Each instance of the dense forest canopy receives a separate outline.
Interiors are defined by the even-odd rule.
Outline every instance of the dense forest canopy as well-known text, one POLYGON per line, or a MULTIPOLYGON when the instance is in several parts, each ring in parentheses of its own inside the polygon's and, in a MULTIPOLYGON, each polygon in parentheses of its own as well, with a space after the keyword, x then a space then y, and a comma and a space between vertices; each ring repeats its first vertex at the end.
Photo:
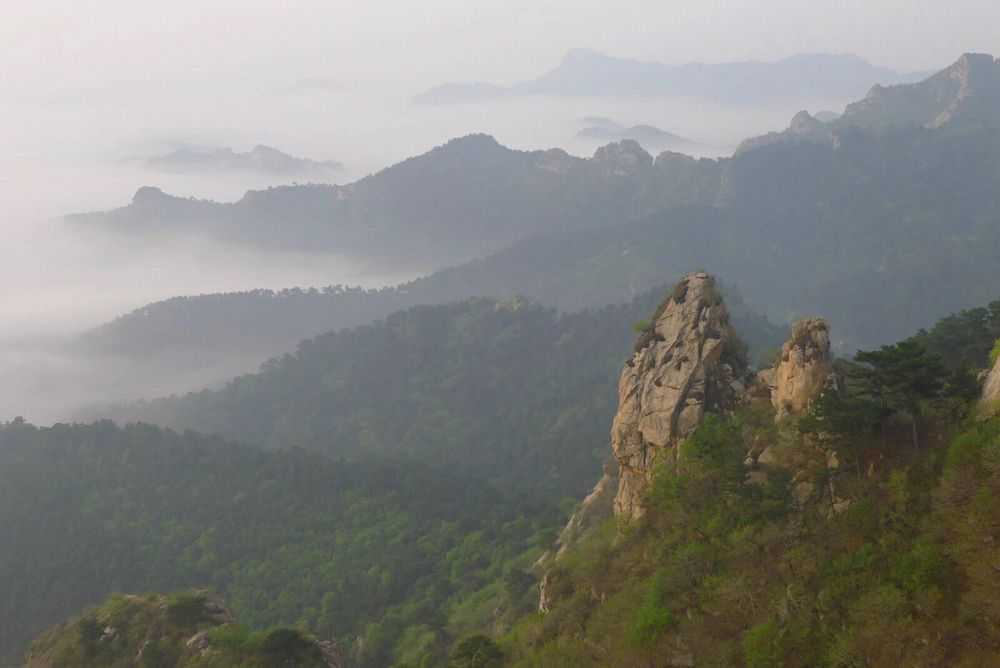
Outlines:
POLYGON ((0 558, 0 590, 7 592, 0 613, 0 665, 14 665, 33 635, 115 592, 167 592, 190 587, 213 586, 229 600, 242 622, 256 629, 302 621, 324 637, 365 640, 361 665, 383 666, 397 653, 439 654, 462 626, 451 618, 460 610, 471 615, 482 602, 468 598, 490 585, 488 615, 510 590, 511 606, 529 585, 514 578, 505 590, 505 572, 525 568, 546 545, 558 516, 553 506, 505 499, 492 490, 416 463, 343 463, 297 449, 273 453, 188 433, 180 434, 141 424, 120 428, 109 422, 41 428, 17 420, 0 426, 0 558))
MULTIPOLYGON (((521 298, 503 302, 484 298, 441 306, 422 306, 396 313, 375 324, 326 334, 303 342, 296 352, 268 362, 258 374, 239 377, 222 389, 144 402, 111 410, 105 414, 123 422, 139 420, 236 439, 272 450, 294 446, 356 461, 387 457, 445 467, 470 479, 481 479, 508 493, 555 500, 584 494, 599 474, 606 455, 607 430, 615 409, 615 386, 633 335, 630 325, 653 311, 664 290, 656 289, 628 304, 565 315, 521 298)), ((755 356, 780 344, 785 334, 765 319, 750 312, 734 297, 734 322, 745 334, 755 356)))

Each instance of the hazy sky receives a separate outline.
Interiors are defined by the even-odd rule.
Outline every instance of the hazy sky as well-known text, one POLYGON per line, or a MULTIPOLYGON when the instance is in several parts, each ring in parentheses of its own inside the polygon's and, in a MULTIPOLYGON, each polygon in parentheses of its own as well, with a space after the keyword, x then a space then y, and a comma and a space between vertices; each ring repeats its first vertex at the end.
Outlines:
POLYGON ((153 1, 5 0, 0 32, 0 86, 9 93, 53 93, 139 83, 221 79, 272 82, 318 76, 349 83, 372 81, 409 86, 415 91, 442 81, 478 79, 505 82, 526 78, 554 64, 568 48, 586 46, 613 55, 668 62, 773 59, 799 52, 853 52, 880 64, 906 70, 936 69, 968 50, 997 51, 1000 2, 989 0, 672 0, 627 2, 523 0, 330 1, 261 0, 153 1))

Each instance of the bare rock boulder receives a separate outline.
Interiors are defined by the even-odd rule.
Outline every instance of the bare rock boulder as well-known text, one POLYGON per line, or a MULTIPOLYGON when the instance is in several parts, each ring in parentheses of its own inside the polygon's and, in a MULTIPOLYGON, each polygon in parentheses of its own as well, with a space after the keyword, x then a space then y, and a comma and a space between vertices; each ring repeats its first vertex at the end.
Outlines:
POLYGON ((778 419, 794 414, 805 412, 825 387, 834 382, 835 376, 832 357, 830 351, 829 323, 821 318, 809 318, 795 323, 790 338, 782 347, 780 355, 774 366, 758 374, 758 383, 769 388, 771 401, 778 419))

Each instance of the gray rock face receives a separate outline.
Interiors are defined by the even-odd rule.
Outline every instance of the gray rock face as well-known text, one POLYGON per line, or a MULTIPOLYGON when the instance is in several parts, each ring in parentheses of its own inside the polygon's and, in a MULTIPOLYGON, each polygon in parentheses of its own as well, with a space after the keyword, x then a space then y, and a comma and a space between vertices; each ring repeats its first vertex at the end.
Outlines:
POLYGON ((809 318, 795 323, 789 340, 782 347, 780 356, 773 368, 758 373, 758 383, 769 388, 771 401, 776 411, 776 417, 780 419, 788 415, 806 412, 810 404, 833 379, 834 372, 830 350, 829 325, 823 318, 809 318))
POLYGON ((983 395, 980 404, 981 412, 985 418, 1000 411, 1000 358, 998 358, 993 368, 987 377, 984 384, 983 395))
POLYGON ((614 503, 615 515, 627 521, 643 515, 641 502, 648 486, 654 461, 660 456, 677 457, 676 445, 696 430, 707 412, 728 412, 742 399, 748 373, 741 343, 729 324, 726 306, 716 291, 714 278, 701 271, 683 278, 659 308, 652 323, 639 339, 632 359, 627 362, 619 381, 619 405, 611 430, 612 449, 620 468, 619 486, 614 503))

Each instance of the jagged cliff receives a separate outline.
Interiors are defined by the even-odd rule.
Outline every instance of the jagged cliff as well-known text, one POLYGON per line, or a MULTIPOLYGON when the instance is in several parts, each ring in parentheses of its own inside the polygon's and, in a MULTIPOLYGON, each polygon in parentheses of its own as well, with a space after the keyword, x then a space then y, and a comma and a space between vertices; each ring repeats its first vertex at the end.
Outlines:
POLYGON ((633 357, 627 361, 619 382, 619 400, 611 431, 612 451, 620 467, 618 490, 614 502, 614 513, 628 521, 643 515, 641 501, 649 482, 652 467, 658 456, 676 457, 675 445, 697 428, 706 412, 726 412, 738 404, 746 389, 748 372, 743 346, 730 324, 726 307, 715 288, 715 278, 703 272, 697 272, 683 278, 662 304, 635 346, 633 357))
POLYGON ((809 318, 795 323, 790 338, 782 347, 780 354, 773 367, 758 373, 758 385, 767 388, 778 419, 807 410, 812 400, 831 382, 835 382, 834 371, 830 349, 829 324, 823 318, 809 318))

